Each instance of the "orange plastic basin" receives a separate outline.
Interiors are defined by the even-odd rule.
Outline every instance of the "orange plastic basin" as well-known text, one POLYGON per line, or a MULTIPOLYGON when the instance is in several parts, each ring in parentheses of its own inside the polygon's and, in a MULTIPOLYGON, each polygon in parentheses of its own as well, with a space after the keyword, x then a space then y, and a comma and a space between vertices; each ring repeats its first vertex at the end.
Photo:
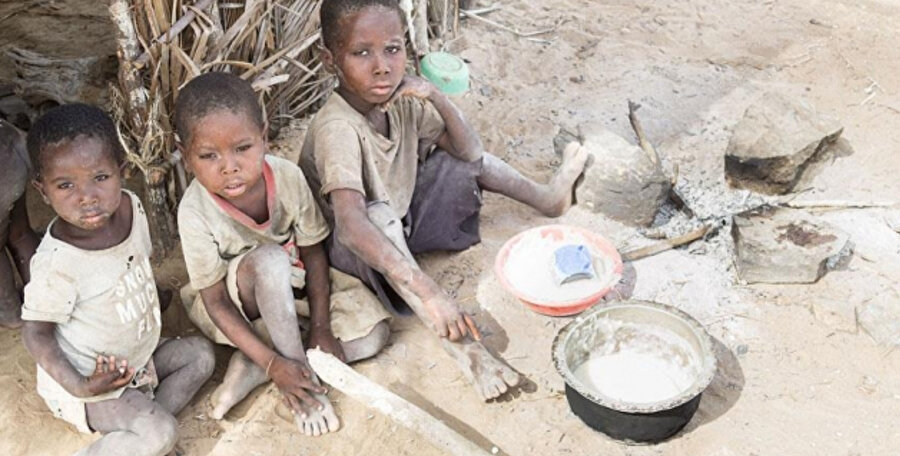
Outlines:
POLYGON ((495 273, 504 288, 533 311, 550 316, 567 316, 577 314, 589 308, 598 302, 614 287, 622 275, 623 265, 620 254, 609 240, 600 235, 585 229, 566 225, 548 225, 530 229, 517 234, 505 243, 497 255, 494 266, 495 273), (570 237, 576 233, 581 241, 586 241, 592 253, 606 256, 612 266, 612 271, 618 278, 600 291, 576 299, 563 301, 542 301, 524 293, 513 285, 506 275, 505 270, 510 253, 517 243, 527 236, 537 235, 555 240, 563 241, 570 237))

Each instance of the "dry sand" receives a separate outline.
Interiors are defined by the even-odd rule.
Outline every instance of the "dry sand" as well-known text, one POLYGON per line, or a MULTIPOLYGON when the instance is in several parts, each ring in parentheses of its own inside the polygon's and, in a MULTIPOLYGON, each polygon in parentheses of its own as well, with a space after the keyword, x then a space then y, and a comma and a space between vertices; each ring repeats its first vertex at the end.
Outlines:
MULTIPOLYGON (((489 194, 483 210, 482 244, 456 255, 435 254, 423 258, 424 267, 482 323, 486 343, 530 379, 533 387, 511 400, 484 405, 428 331, 412 319, 394 321, 391 343, 377 358, 357 365, 359 371, 447 421, 451 426, 490 448, 489 442, 511 455, 894 455, 900 447, 900 353, 874 343, 856 324, 854 308, 873 298, 900 295, 900 237, 883 223, 898 214, 885 210, 843 210, 822 215, 851 234, 858 250, 848 266, 809 286, 741 286, 733 277, 728 236, 718 235, 708 241, 639 261, 630 266, 634 297, 667 303, 685 310, 706 325, 716 341, 720 368, 693 421, 675 438, 655 446, 625 446, 590 430, 570 412, 561 393, 563 384, 550 363, 550 343, 556 331, 569 320, 532 314, 501 289, 492 272, 492 261, 503 242, 522 229, 551 222, 506 199, 489 194)), ((556 125, 601 125, 630 138, 626 99, 638 101, 645 131, 669 163, 679 164, 688 199, 702 217, 722 215, 741 205, 743 194, 724 190, 722 159, 730 129, 753 99, 767 89, 803 96, 820 110, 840 116, 856 153, 836 160, 811 182, 803 200, 891 201, 900 195, 898 148, 900 144, 900 84, 898 38, 900 3, 887 1, 805 0, 727 2, 695 0, 685 2, 565 0, 551 2, 508 0, 488 18, 526 31, 551 27, 555 32, 529 40, 479 22, 467 22, 460 37, 446 47, 471 61, 472 90, 458 100, 491 151, 539 180, 550 176, 557 160, 550 148, 556 125)), ((339 433, 311 440, 296 432, 271 387, 262 388, 219 423, 207 419, 210 385, 181 416, 181 447, 186 455, 439 455, 414 435, 338 393, 331 393, 345 425, 339 433)), ((52 417, 34 391, 34 368, 16 331, 0 331, 0 455, 66 455, 90 440, 52 417)), ((557 221, 594 229, 626 248, 643 242, 634 230, 576 208, 557 221)), ((174 287, 186 279, 178 257, 170 259, 156 274, 164 284, 174 287)), ((58 32, 74 40, 84 33, 56 26, 27 42, 41 44, 58 32)), ((190 329, 177 306, 164 316, 171 332, 190 329)), ((26 39, 9 32, 12 18, 0 30, 0 39, 26 39)), ((93 11, 71 17, 93 23, 93 11)))

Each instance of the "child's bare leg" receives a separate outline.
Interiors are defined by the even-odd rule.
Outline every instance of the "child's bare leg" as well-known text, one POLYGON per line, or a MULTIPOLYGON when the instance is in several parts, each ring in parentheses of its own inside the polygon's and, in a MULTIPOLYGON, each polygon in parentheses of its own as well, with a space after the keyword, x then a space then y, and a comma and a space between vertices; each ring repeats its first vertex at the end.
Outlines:
POLYGON ((554 217, 562 215, 572 205, 572 192, 574 184, 583 171, 588 158, 588 152, 575 141, 566 146, 563 152, 562 163, 558 172, 547 184, 539 184, 524 176, 520 172, 497 157, 488 153, 483 153, 483 165, 482 172, 478 179, 478 184, 482 189, 502 194, 532 207, 536 209, 544 215, 554 217))
POLYGON ((153 359, 160 382, 155 392, 155 401, 165 408, 171 414, 175 415, 181 411, 213 373, 215 362, 212 344, 206 339, 201 337, 186 337, 167 340, 157 348, 153 355, 153 359))
MULTIPOLYGON (((229 410, 242 400, 257 387, 268 381, 264 370, 251 361, 241 351, 235 351, 230 360, 223 380, 213 393, 211 398, 213 409, 210 415, 213 419, 222 419, 229 410)), ((375 326, 367 335, 353 340, 341 342, 348 363, 370 358, 379 352, 387 342, 390 334, 389 324, 383 320, 375 326)))
MULTIPOLYGON (((467 339, 459 343, 454 343, 442 337, 442 346, 451 356, 485 401, 498 397, 520 382, 519 374, 488 352, 480 342, 467 339)), ((384 204, 374 204, 368 207, 369 218, 409 260, 416 263, 406 244, 401 222, 394 216, 390 208, 384 204)), ((391 286, 426 325, 430 327, 430 316, 420 299, 406 288, 387 279, 391 286)))
POLYGON ((217 420, 222 419, 230 409, 245 398, 252 390, 268 381, 264 369, 256 365, 240 351, 236 350, 230 359, 223 381, 212 394, 211 399, 213 409, 209 416, 217 420))
POLYGON ((0 248, 0 327, 8 328, 10 329, 22 327, 21 312, 21 302, 19 294, 16 288, 12 267, 5 253, 0 248))
POLYGON ((177 441, 178 423, 174 416, 159 403, 151 400, 142 393, 133 389, 126 389, 120 398, 85 404, 88 423, 93 430, 106 434, 101 438, 75 454, 79 456, 116 456, 124 453, 137 456, 159 456, 167 454, 173 449, 177 441))
POLYGON ((373 327, 371 331, 365 336, 349 341, 341 341, 341 345, 348 363, 370 358, 379 352, 386 344, 390 335, 390 328, 387 321, 381 321, 373 327))
MULTIPOLYGON (((238 267, 237 280, 240 296, 245 312, 249 318, 261 317, 266 325, 274 346, 281 355, 294 360, 305 360, 305 353, 302 344, 290 281, 290 266, 288 256, 280 246, 273 244, 263 244, 245 256, 238 267)), ((305 419, 296 418, 298 426, 306 435, 315 436, 338 430, 340 423, 331 404, 325 395, 313 395, 324 407, 323 411, 309 410, 305 419)))

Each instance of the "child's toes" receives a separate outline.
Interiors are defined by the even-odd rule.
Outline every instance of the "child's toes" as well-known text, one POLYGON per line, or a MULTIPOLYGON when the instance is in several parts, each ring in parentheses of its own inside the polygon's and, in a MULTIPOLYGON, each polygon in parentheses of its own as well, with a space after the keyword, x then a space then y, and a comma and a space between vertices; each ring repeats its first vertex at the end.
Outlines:
POLYGON ((521 380, 521 376, 515 371, 511 369, 502 369, 501 373, 504 383, 510 387, 517 386, 521 380))
MULTIPOLYGON (((324 414, 325 421, 327 424, 327 432, 334 432, 340 429, 340 421, 332 409, 328 409, 324 414)), ((323 428, 323 433, 325 432, 325 428, 323 428)))
POLYGON ((508 391, 508 387, 507 384, 500 379, 498 377, 498 381, 496 383, 496 389, 498 393, 498 396, 504 394, 508 391))
POLYGON ((313 422, 311 426, 312 430, 312 435, 317 437, 321 435, 322 434, 321 429, 321 423, 318 421, 314 422, 313 422))
POLYGON ((496 387, 493 383, 489 383, 489 384, 485 386, 483 396, 486 401, 496 398, 499 394, 496 387))

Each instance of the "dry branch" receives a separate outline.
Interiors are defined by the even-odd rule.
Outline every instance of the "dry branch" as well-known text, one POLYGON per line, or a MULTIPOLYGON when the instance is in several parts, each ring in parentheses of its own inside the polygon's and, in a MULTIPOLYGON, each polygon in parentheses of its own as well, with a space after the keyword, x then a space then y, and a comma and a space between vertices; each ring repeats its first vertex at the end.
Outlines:
POLYGON ((654 255, 692 242, 704 236, 710 228, 710 225, 704 225, 700 227, 682 235, 671 238, 643 247, 626 252, 622 256, 623 260, 630 261, 634 261, 654 255))
POLYGON ((628 117, 637 138, 639 145, 645 152, 651 161, 656 165, 660 165, 660 159, 658 154, 652 145, 647 139, 639 120, 636 115, 636 111, 640 108, 640 105, 629 100, 628 103, 629 112, 628 117))
POLYGON ((519 37, 529 37, 549 33, 554 31, 554 28, 543 29, 526 32, 522 32, 515 28, 512 28, 492 20, 484 18, 469 10, 460 10, 460 13, 464 16, 468 18, 474 19, 500 29, 514 34, 519 37))
POLYGON ((169 29, 156 38, 150 45, 150 50, 146 51, 135 60, 135 67, 140 68, 147 64, 151 57, 150 53, 157 43, 164 44, 169 42, 184 30, 197 16, 197 10, 202 11, 207 9, 213 2, 213 0, 198 0, 196 4, 189 7, 188 12, 183 16, 169 29))

